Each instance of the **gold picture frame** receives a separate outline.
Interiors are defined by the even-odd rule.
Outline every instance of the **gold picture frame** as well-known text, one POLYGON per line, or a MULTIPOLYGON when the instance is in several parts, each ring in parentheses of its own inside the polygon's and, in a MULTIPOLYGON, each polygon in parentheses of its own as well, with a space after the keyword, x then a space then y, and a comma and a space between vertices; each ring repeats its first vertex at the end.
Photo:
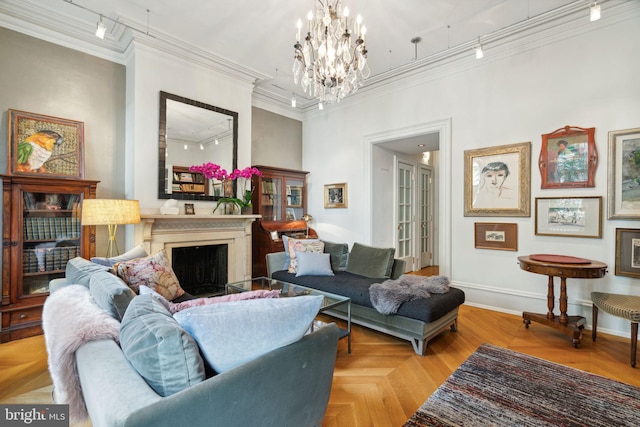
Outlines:
POLYGON ((530 186, 531 142, 513 144, 464 151, 464 216, 497 216, 530 217, 530 186))
POLYGON ((324 208, 348 208, 348 190, 347 183, 339 183, 337 184, 328 184, 324 186, 324 208))

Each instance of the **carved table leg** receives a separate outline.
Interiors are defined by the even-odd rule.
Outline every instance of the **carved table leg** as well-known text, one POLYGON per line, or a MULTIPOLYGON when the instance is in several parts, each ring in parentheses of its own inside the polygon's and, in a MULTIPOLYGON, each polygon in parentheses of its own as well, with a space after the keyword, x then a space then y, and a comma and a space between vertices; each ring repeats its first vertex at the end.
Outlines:
POLYGON ((566 283, 566 278, 561 276, 561 282, 560 305, 560 323, 564 325, 568 324, 568 317, 567 315, 568 301, 566 283))
POLYGON ((553 312, 554 310, 554 280, 553 276, 548 276, 548 288, 547 299, 548 309, 547 318, 550 319, 554 319, 555 316, 553 312))

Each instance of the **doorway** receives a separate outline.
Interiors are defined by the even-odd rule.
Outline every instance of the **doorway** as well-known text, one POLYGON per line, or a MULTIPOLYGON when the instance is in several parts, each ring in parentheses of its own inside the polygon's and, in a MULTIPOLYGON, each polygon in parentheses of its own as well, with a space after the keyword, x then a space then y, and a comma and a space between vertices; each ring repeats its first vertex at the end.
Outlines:
MULTIPOLYGON (((423 249, 419 245, 413 254, 420 254, 418 265, 426 261, 434 266, 438 266, 440 275, 450 275, 452 259, 451 242, 451 118, 381 132, 365 136, 365 169, 369 178, 369 185, 364 187, 364 198, 370 202, 368 213, 362 217, 370 238, 369 243, 374 246, 383 247, 397 247, 397 234, 396 157, 420 165, 424 163, 420 157, 421 153, 430 152, 431 160, 427 162, 431 169, 431 216, 426 216, 428 230, 424 231, 431 234, 432 248, 426 248, 426 260, 422 257, 423 249), (409 156, 406 150, 413 150, 409 156)), ((422 242, 422 234, 418 234, 413 244, 417 245, 422 242)), ((422 179, 419 167, 413 172, 417 179, 422 179)), ((415 227, 422 228, 422 222, 415 227)))

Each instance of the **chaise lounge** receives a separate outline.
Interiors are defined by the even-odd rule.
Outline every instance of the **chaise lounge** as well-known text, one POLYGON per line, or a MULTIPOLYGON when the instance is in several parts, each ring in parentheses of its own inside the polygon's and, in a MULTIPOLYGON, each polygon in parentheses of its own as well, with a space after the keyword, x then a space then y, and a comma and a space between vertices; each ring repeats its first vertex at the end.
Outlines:
MULTIPOLYGON (((388 315, 380 313, 371 303, 370 288, 372 284, 382 282, 388 279, 398 279, 405 271, 405 261, 393 258, 394 251, 384 248, 374 248, 355 243, 350 254, 346 244, 325 242, 325 249, 330 255, 332 275, 302 275, 288 272, 284 267, 287 262, 287 252, 281 252, 266 254, 268 277, 285 282, 292 283, 351 298, 351 322, 403 339, 410 341, 416 354, 424 355, 429 340, 448 328, 452 331, 457 331, 458 308, 466 300, 463 290, 451 287, 448 293, 440 294, 432 294, 430 298, 419 298, 402 303, 395 314, 388 315), (379 264, 383 264, 390 260, 390 271, 386 278, 379 264)), ((337 307, 324 313, 346 320, 348 315, 347 308, 337 307)))

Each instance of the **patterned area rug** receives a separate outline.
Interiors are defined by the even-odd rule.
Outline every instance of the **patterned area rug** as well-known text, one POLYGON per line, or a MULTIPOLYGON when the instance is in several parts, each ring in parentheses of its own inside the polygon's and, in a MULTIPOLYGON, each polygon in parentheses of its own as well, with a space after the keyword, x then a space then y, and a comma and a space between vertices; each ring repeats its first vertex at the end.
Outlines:
POLYGON ((586 426, 592 427, 631 426, 640 426, 640 388, 625 384, 582 371, 484 343, 448 378, 404 425, 405 427, 440 426, 586 426))

